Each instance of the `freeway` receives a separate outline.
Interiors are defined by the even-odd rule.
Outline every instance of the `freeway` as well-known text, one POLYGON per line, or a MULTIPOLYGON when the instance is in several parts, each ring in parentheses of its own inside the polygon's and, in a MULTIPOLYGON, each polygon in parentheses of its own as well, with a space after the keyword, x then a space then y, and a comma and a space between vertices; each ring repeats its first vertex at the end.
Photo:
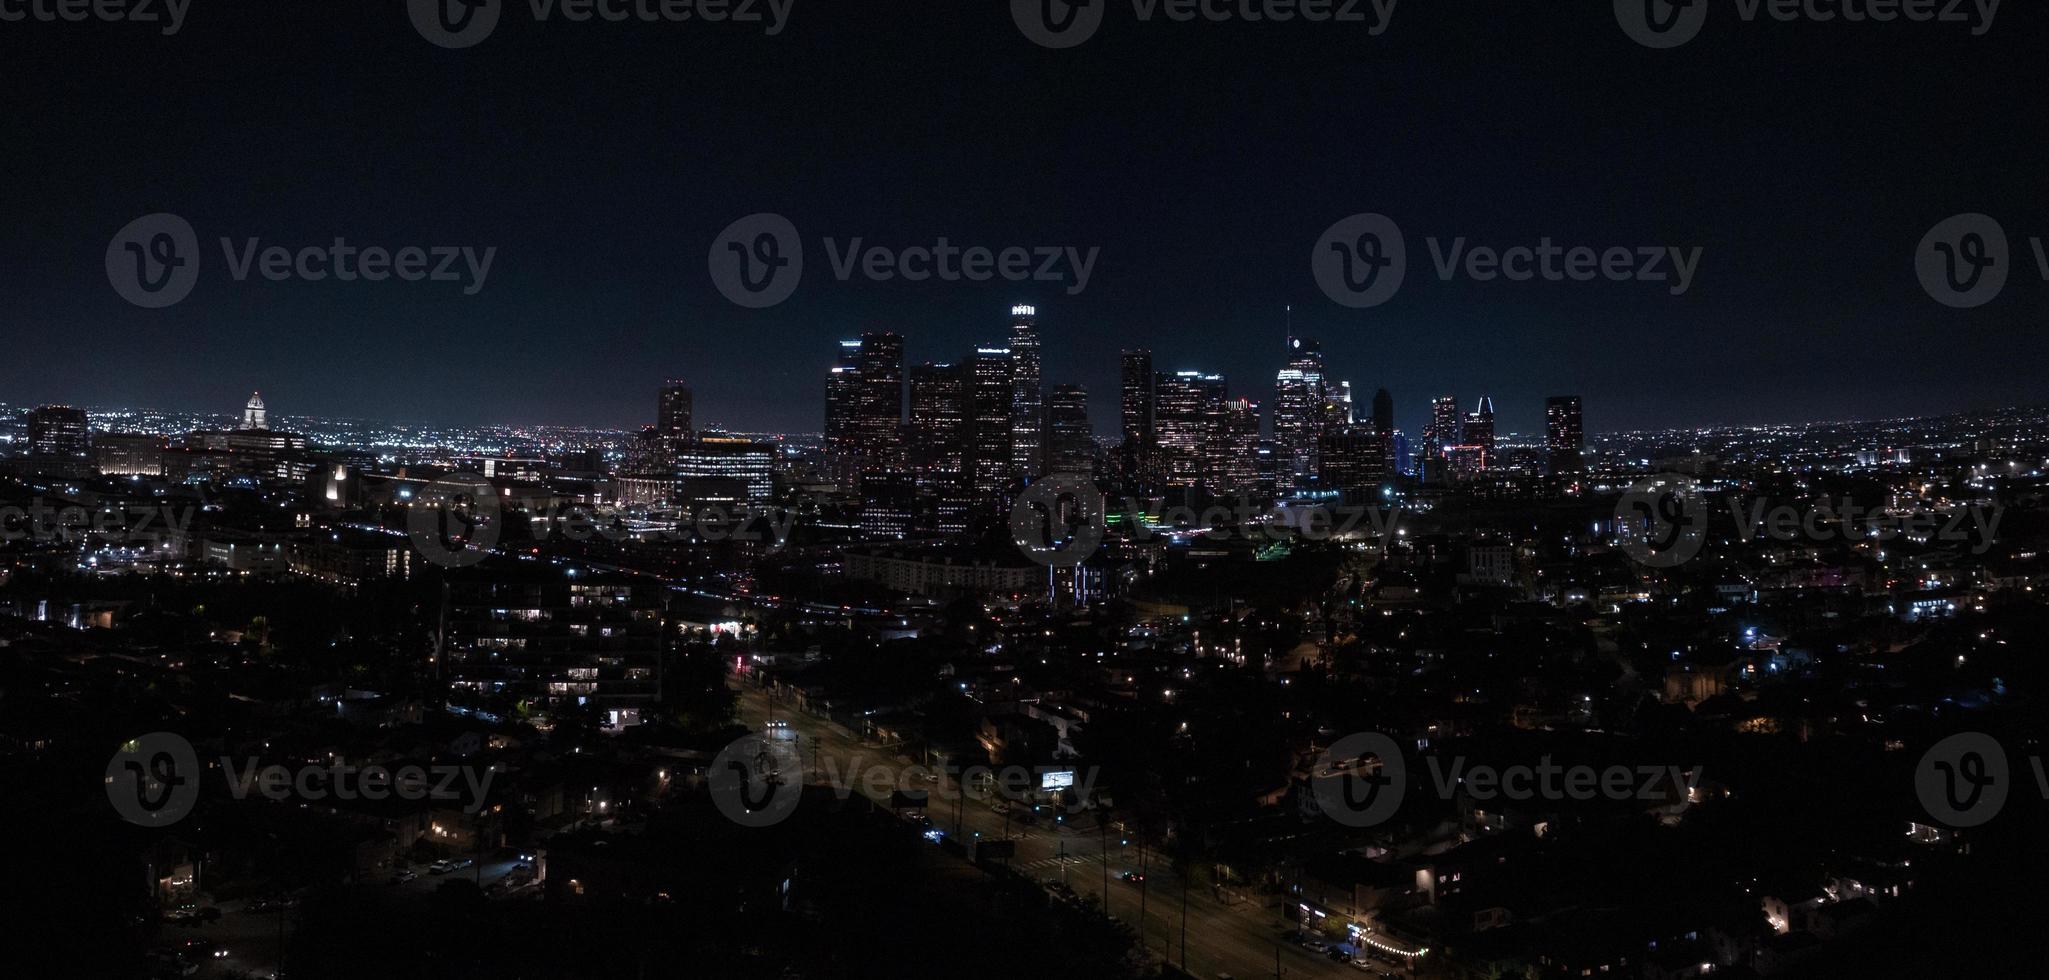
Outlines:
MULTIPOLYGON (((1162 861, 1087 820, 1078 827, 1044 818, 1026 827, 991 808, 991 801, 912 778, 901 785, 930 790, 929 816, 934 828, 965 841, 1001 839, 1007 835, 1018 842, 1011 867, 1043 882, 1063 882, 1079 895, 1104 896, 1107 876, 1107 911, 1127 924, 1137 922, 1143 899, 1145 921, 1142 938, 1148 953, 1197 977, 1274 977, 1277 963, 1284 978, 1361 978, 1366 972, 1289 943, 1293 930, 1274 907, 1252 898, 1226 905, 1201 885, 1185 890, 1185 925, 1183 881, 1162 861), (1144 887, 1118 880, 1119 875, 1144 867, 1144 887)), ((918 765, 916 760, 865 744, 845 727, 780 703, 772 705, 767 691, 749 684, 740 685, 740 720, 756 733, 771 719, 788 723, 807 782, 860 793, 885 806, 900 775, 918 765), (872 780, 865 775, 879 768, 892 778, 872 780)))

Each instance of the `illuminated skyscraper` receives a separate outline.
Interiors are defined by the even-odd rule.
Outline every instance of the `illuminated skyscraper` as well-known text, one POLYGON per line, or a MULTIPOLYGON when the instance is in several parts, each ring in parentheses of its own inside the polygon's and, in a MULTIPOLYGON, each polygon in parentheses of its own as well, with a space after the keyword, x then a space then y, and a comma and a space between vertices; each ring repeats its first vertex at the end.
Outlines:
POLYGON ((1385 457, 1382 468, 1382 477, 1400 470, 1400 458, 1395 431, 1393 397, 1385 387, 1376 391, 1372 406, 1371 428, 1379 442, 1385 457))
POLYGON ((1227 390, 1224 376, 1185 371, 1170 375, 1160 375, 1155 382, 1155 432, 1160 475, 1169 486, 1195 487, 1205 484, 1213 461, 1207 448, 1221 432, 1227 390))
POLYGON ((684 382, 670 379, 661 387, 658 400, 657 433, 671 445, 672 449, 679 449, 691 440, 693 433, 693 390, 684 382))
POLYGON ((1011 468, 1014 477, 1035 478, 1043 468, 1044 432, 1044 396, 1042 388, 1041 348, 1036 326, 1036 307, 1025 305, 1013 306, 1010 345, 1013 379, 1013 398, 1011 410, 1011 468))
POLYGON ((1155 410, 1155 375, 1150 350, 1129 350, 1123 352, 1121 359, 1121 435, 1120 448, 1127 474, 1136 476, 1143 473, 1154 442, 1155 410))
POLYGON ((910 370, 910 416, 907 425, 907 450, 911 467, 921 473, 958 475, 962 470, 965 451, 966 413, 966 380, 963 370, 957 365, 927 363, 910 370))
POLYGON ((1258 491, 1260 482, 1259 463, 1260 413, 1258 404, 1242 398, 1223 402, 1207 450, 1208 483, 1220 494, 1251 495, 1258 491))
POLYGON ((849 481, 860 474, 902 466, 901 430, 904 404, 904 361, 902 337, 892 333, 869 333, 857 341, 840 341, 840 355, 828 378, 826 392, 826 445, 837 480, 849 481))
POLYGON ((1277 375, 1274 412, 1274 439, 1283 458, 1283 475, 1298 483, 1315 473, 1319 439, 1327 420, 1324 368, 1318 341, 1289 337, 1289 360, 1277 375))
POLYGON ((1493 465, 1496 444, 1494 410, 1491 398, 1483 396, 1476 406, 1476 410, 1465 417, 1458 446, 1462 469, 1484 471, 1493 465))
POLYGON ((1052 389, 1047 401, 1047 472, 1090 474, 1094 468, 1094 441, 1089 422, 1087 389, 1078 385, 1058 385, 1052 389))
POLYGON ((1442 457, 1447 448, 1460 442, 1460 430, 1459 415, 1455 396, 1440 396, 1432 400, 1431 421, 1423 431, 1424 455, 1435 458, 1442 457))
POLYGON ((978 347, 968 364, 965 463, 968 488, 977 500, 985 503, 1000 499, 1011 477, 1012 440, 1011 411, 1015 390, 1012 353, 1006 348, 978 347))
POLYGON ((1546 445, 1550 471, 1555 475, 1579 473, 1585 470, 1583 454, 1584 438, 1582 400, 1580 396, 1557 396, 1546 400, 1546 445))

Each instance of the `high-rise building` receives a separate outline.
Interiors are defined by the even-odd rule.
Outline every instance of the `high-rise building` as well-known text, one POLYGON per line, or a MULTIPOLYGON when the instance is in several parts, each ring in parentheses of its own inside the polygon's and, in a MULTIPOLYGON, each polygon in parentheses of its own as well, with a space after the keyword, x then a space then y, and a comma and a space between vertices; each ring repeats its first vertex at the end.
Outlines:
POLYGON ((1546 445, 1550 471, 1555 475, 1584 472, 1585 467, 1583 454, 1584 438, 1582 397, 1578 396, 1556 396, 1546 400, 1546 445))
POLYGON ((1493 466, 1496 440, 1494 410, 1491 398, 1483 396, 1477 404, 1476 409, 1465 417, 1457 449, 1461 464, 1458 468, 1469 471, 1484 471, 1493 466))
POLYGON ((63 459, 82 460, 89 456, 90 442, 88 418, 83 410, 67 406, 47 405, 30 410, 27 419, 28 452, 33 456, 49 459, 63 459))
POLYGON ((693 437, 693 391, 684 381, 671 380, 664 383, 659 392, 656 430, 672 447, 679 448, 693 437))
POLYGON ((910 369, 910 413, 907 425, 906 448, 910 467, 917 472, 928 474, 958 474, 962 472, 965 449, 967 379, 958 365, 925 363, 910 369))
POLYGON ((1012 308, 1010 343, 1013 379, 1011 467, 1014 477, 1035 478, 1042 470, 1044 463, 1044 396, 1042 385, 1041 345, 1036 326, 1037 320, 1035 306, 1017 305, 1012 308))
POLYGON ((837 359, 826 380, 824 430, 827 464, 835 479, 850 480, 858 470, 858 440, 855 423, 857 415, 858 382, 861 344, 858 340, 839 341, 837 359))
POLYGON ((267 409, 259 392, 254 392, 246 404, 240 429, 246 431, 268 429, 267 409))
POLYGON ((1150 350, 1126 350, 1121 357, 1120 419, 1121 423, 1120 451, 1126 473, 1133 475, 1142 473, 1154 442, 1155 406, 1155 375, 1150 350))
POLYGON ((1431 401, 1431 420, 1423 432, 1423 452, 1430 457, 1442 457, 1446 448, 1460 443, 1460 426, 1456 396, 1440 396, 1431 401))
POLYGON ((1167 485, 1182 487, 1196 487, 1204 484, 1212 461, 1206 449, 1221 430, 1227 391, 1226 381, 1222 375, 1206 375, 1193 371, 1184 371, 1171 375, 1159 375, 1155 383, 1155 435, 1160 475, 1167 485))
POLYGON ((1242 398, 1223 402, 1217 418, 1217 429, 1212 435, 1207 451, 1208 482, 1219 494, 1250 495, 1259 490, 1260 413, 1258 404, 1242 398))
POLYGON ((1401 451, 1398 447, 1395 432, 1393 398, 1387 388, 1381 388, 1376 391, 1372 405, 1371 428, 1379 442, 1385 457, 1382 468, 1383 478, 1400 470, 1401 451))
POLYGON ((828 377, 826 389, 826 438, 828 455, 836 479, 850 482, 860 474, 898 467, 902 461, 901 431, 904 405, 904 360, 902 336, 891 333, 868 333, 856 341, 840 341, 840 357, 828 377))
POLYGON ((1289 337, 1288 342, 1289 359, 1277 375, 1274 408, 1274 439, 1283 457, 1283 483, 1289 475, 1298 483, 1315 473, 1319 439, 1329 417, 1323 362, 1318 341, 1289 337))
POLYGON ((1088 397, 1086 389, 1079 385, 1058 385, 1053 388, 1047 400, 1047 472, 1090 474, 1094 468, 1094 442, 1088 415, 1088 397))
POLYGON ((968 489, 978 501, 986 503, 1000 498, 1011 477, 1012 406, 1015 392, 1012 353, 1006 348, 979 347, 969 362, 968 376, 965 460, 968 489))
POLYGON ((1361 493, 1377 489, 1388 477, 1388 443, 1372 425, 1355 425, 1325 433, 1320 440, 1319 482, 1327 489, 1343 492, 1361 493))
POLYGON ((1325 430, 1350 426, 1355 421, 1354 404, 1350 381, 1330 382, 1326 380, 1322 424, 1325 430))

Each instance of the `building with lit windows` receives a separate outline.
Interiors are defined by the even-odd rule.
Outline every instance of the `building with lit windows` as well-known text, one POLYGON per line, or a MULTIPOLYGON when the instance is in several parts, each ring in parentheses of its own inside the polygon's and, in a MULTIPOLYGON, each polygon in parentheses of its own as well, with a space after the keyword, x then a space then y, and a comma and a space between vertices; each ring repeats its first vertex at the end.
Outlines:
POLYGON ((615 729, 637 724, 660 697, 662 652, 667 629, 666 590, 655 580, 627 575, 593 575, 547 569, 481 568, 450 574, 443 585, 443 606, 435 661, 453 704, 509 715, 520 705, 548 714, 575 711, 593 712, 604 726, 615 729))
POLYGON ((1011 413, 1011 474, 1019 479, 1037 477, 1044 464, 1044 395, 1042 387, 1041 349, 1035 307, 1026 305, 1013 306, 1009 348, 1011 352, 1013 395, 1011 413))

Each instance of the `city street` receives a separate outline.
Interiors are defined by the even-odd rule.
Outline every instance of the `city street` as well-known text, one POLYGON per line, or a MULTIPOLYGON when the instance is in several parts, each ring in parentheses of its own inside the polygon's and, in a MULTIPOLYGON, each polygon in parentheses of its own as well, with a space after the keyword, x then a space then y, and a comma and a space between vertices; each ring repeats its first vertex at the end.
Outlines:
MULTIPOLYGON (((1255 897, 1227 907, 1201 886, 1188 890, 1184 930, 1182 881, 1165 864, 1146 859, 1143 942, 1152 955, 1203 979, 1225 974, 1240 978, 1275 976, 1277 952, 1283 977, 1358 978, 1364 971, 1294 945, 1287 939, 1293 930, 1274 907, 1255 897)), ((1139 885, 1118 880, 1123 872, 1140 870, 1139 846, 1125 844, 1113 834, 1105 841, 1091 819, 1085 829, 1071 830, 1046 815, 1029 827, 992 810, 990 801, 969 797, 957 805, 950 788, 913 782, 931 792, 927 813, 934 828, 970 841, 1001 839, 1007 831, 1018 847, 1010 866, 1039 881, 1064 881, 1078 896, 1103 895, 1107 844, 1108 912, 1125 923, 1137 922, 1142 898, 1139 885)), ((790 724, 808 783, 830 782, 824 775, 882 766, 895 774, 918 761, 864 744, 843 726, 777 703, 772 717, 790 724)), ((763 689, 742 685, 739 709, 742 721, 753 731, 760 732, 770 719, 770 699, 763 689)), ((869 779, 852 779, 849 787, 887 806, 888 795, 871 796, 869 779)))

